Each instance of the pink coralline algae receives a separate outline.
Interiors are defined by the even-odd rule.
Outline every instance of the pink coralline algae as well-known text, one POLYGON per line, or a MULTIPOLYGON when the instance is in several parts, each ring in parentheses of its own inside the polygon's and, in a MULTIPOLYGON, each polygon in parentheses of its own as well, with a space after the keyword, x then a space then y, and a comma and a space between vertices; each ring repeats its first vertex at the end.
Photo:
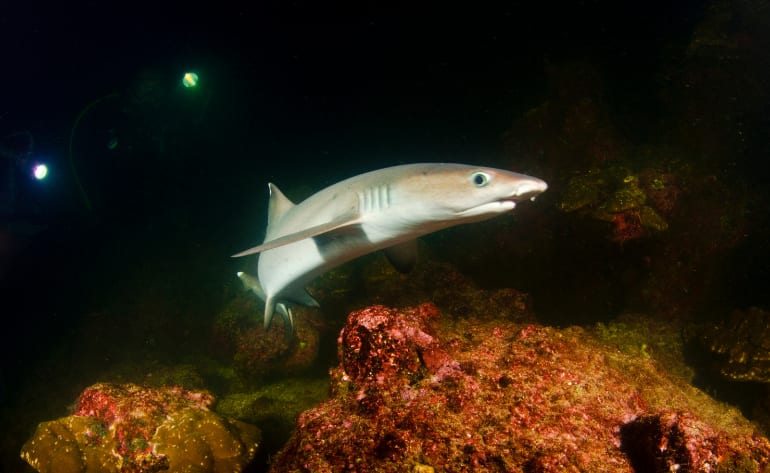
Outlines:
POLYGON ((295 433, 271 464, 271 472, 402 472, 407 471, 482 472, 671 472, 753 472, 770 471, 770 443, 736 412, 727 409, 700 391, 667 374, 652 360, 620 353, 579 328, 558 329, 491 319, 442 320, 435 306, 427 304, 403 311, 376 305, 351 313, 339 338, 340 366, 331 371, 333 398, 300 415, 295 433))
POLYGON ((81 472, 94 473, 107 472, 138 473, 163 471, 230 472, 241 471, 256 455, 260 434, 256 427, 234 420, 224 418, 208 410, 214 399, 207 391, 191 391, 176 387, 148 388, 132 384, 120 384, 100 383, 87 388, 80 396, 73 415, 40 424, 32 438, 23 446, 21 456, 38 472, 81 472))

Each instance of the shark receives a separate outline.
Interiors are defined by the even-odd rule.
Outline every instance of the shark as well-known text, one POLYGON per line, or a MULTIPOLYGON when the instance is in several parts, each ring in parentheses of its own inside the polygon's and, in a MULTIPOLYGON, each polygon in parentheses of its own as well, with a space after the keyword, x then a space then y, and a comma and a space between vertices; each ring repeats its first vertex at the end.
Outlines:
POLYGON ((264 302, 264 328, 268 329, 276 311, 287 321, 289 330, 293 327, 292 307, 296 305, 319 307, 318 303, 306 290, 306 285, 319 275, 351 260, 382 249, 395 268, 405 273, 414 265, 417 257, 417 238, 456 225, 482 221, 511 211, 521 202, 531 200, 548 189, 547 183, 538 178, 502 169, 454 163, 416 163, 395 166, 363 173, 330 185, 297 204, 288 199, 275 184, 269 183, 268 223, 263 243, 233 255, 234 258, 258 254, 257 276, 243 272, 236 273, 245 286, 264 302))

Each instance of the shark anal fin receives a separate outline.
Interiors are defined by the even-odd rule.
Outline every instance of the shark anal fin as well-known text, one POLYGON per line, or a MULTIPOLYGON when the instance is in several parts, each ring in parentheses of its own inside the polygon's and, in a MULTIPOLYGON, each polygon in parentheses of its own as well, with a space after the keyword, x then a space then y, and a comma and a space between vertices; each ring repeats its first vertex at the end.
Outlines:
POLYGON ((337 218, 329 222, 311 227, 294 233, 292 233, 273 239, 262 244, 233 255, 231 257, 240 257, 258 253, 299 241, 323 235, 327 235, 332 232, 359 224, 359 216, 356 211, 351 213, 337 218))
POLYGON ((385 249, 384 252, 393 267, 401 273, 409 273, 414 267, 417 260, 417 240, 409 240, 385 249))

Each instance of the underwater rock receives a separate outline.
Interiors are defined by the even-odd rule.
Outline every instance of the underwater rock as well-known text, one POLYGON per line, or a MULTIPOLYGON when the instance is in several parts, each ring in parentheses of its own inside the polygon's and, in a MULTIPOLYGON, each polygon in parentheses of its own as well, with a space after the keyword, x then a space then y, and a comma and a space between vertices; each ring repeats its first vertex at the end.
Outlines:
POLYGON ((547 100, 530 110, 519 119, 505 135, 506 154, 520 166, 523 160, 528 161, 526 166, 534 165, 538 170, 538 175, 550 182, 560 182, 559 176, 571 175, 575 171, 614 162, 624 157, 625 145, 613 121, 605 91, 605 85, 600 68, 586 61, 549 62, 545 66, 549 91, 547 100))
POLYGON ((574 176, 567 183, 558 206, 563 212, 571 212, 585 207, 597 205, 600 202, 602 190, 605 186, 604 178, 597 173, 591 172, 574 176))
POLYGON ((287 375, 298 373, 312 366, 318 356, 320 333, 318 329, 321 325, 317 318, 319 312, 299 307, 295 309, 294 333, 288 337, 285 328, 285 321, 277 316, 269 329, 265 330, 261 321, 262 308, 258 306, 256 297, 245 293, 232 299, 217 316, 211 335, 212 351, 218 354, 223 361, 232 362, 238 372, 246 381, 258 381, 273 374, 287 375))
POLYGON ((101 379, 108 379, 115 384, 130 383, 153 388, 160 388, 166 386, 177 386, 189 390, 203 390, 206 384, 197 366, 190 363, 176 364, 163 364, 153 360, 148 361, 142 360, 131 360, 129 361, 112 363, 108 370, 102 371, 97 377, 101 379))
POLYGON ((673 471, 678 467, 697 472, 720 471, 723 466, 734 472, 763 471, 770 466, 770 444, 736 411, 727 409, 697 389, 664 372, 659 365, 647 357, 631 356, 599 341, 581 328, 558 329, 489 318, 468 318, 445 322, 431 303, 404 310, 375 306, 351 313, 338 341, 340 365, 331 371, 333 398, 300 415, 293 437, 271 462, 271 472, 369 471, 390 472, 417 471, 492 471, 525 472, 590 471, 594 472, 673 471), (653 465, 651 470, 638 470, 638 465, 653 465))
POLYGON ((292 430, 297 416, 302 412, 318 403, 328 399, 329 388, 327 379, 310 379, 304 378, 298 378, 284 379, 260 386, 257 390, 250 392, 243 392, 228 394, 217 401, 216 408, 217 412, 226 416, 243 420, 256 425, 285 428, 287 433, 292 430))
POLYGON ((216 411, 225 416, 238 419, 257 426, 261 430, 263 442, 260 446, 260 451, 268 455, 279 450, 290 436, 295 427, 297 417, 304 411, 329 398, 329 387, 328 378, 322 376, 316 379, 300 378, 283 379, 267 384, 263 384, 251 391, 232 393, 222 397, 216 402, 216 411))
POLYGON ((662 209, 669 214, 673 209, 680 190, 674 185, 674 177, 649 168, 638 175, 621 166, 609 166, 590 169, 569 179, 558 205, 559 209, 565 212, 581 211, 592 218, 610 223, 609 230, 609 239, 621 243, 627 241, 650 236, 668 229, 669 224, 658 211, 662 209))
POLYGON ((605 91, 601 67, 572 62, 545 63, 548 91, 542 103, 519 117, 505 135, 509 166, 528 169, 549 182, 550 189, 538 211, 537 226, 528 221, 527 234, 535 234, 540 262, 550 257, 555 264, 543 265, 542 274, 531 269, 529 291, 538 302, 538 315, 553 320, 569 310, 594 323, 597 316, 612 316, 622 310, 640 310, 688 319, 730 296, 720 282, 723 261, 747 235, 760 235, 767 223, 756 217, 767 204, 763 187, 752 185, 764 174, 762 151, 766 138, 766 112, 770 89, 751 85, 768 82, 767 47, 770 31, 766 26, 770 9, 761 8, 762 2, 732 2, 721 0, 710 2, 692 35, 685 55, 672 49, 661 57, 661 68, 650 98, 660 105, 653 133, 643 133, 611 111, 625 100, 605 91), (561 297, 550 299, 551 285, 557 279, 561 297), (610 301, 605 307, 597 303, 598 299, 610 301), (585 260, 576 255, 577 251, 586 254, 585 260))
POLYGON ((73 415, 40 424, 35 433, 22 447, 21 457, 40 473, 156 472, 161 471, 229 472, 240 471, 255 457, 260 440, 260 433, 256 427, 239 421, 224 418, 208 410, 214 399, 207 391, 191 391, 176 387, 148 388, 132 384, 119 384, 100 383, 87 388, 80 396, 73 415))
MULTIPOLYGON (((429 256, 420 259, 414 269, 407 274, 398 273, 382 253, 363 258, 359 261, 330 271, 313 282, 310 292, 322 302, 325 315, 345 314, 367 305, 386 303, 393 306, 404 307, 417 305, 426 300, 432 301, 447 318, 465 317, 504 317, 520 322, 535 322, 532 299, 528 294, 511 288, 487 289, 480 288, 470 277, 451 264, 434 259, 429 256)), ((420 255, 430 255, 431 248, 420 242, 420 255)), ((341 328, 345 322, 343 318, 337 325, 341 328)), ((474 250, 478 252, 486 251, 486 248, 474 250)), ((467 248, 461 250, 467 254, 467 248)))
POLYGON ((618 183, 618 186, 600 206, 597 210, 601 215, 611 214, 615 214, 641 208, 646 201, 646 194, 638 187, 638 177, 634 175, 627 175, 618 183))
POLYGON ((671 215, 682 193, 677 176, 672 173, 663 172, 657 169, 651 168, 646 168, 639 173, 639 185, 643 189, 648 203, 656 212, 667 216, 671 215))
POLYGON ((757 436, 747 437, 742 445, 725 442, 724 434, 691 414, 672 411, 664 411, 658 414, 642 416, 624 425, 621 429, 621 448, 627 453, 635 472, 710 471, 743 472, 766 471, 769 461, 766 438, 757 436))
POLYGON ((770 383, 770 313, 759 308, 753 307, 745 311, 734 310, 728 319, 717 324, 707 325, 697 328, 698 337, 704 346, 717 356, 716 367, 724 377, 737 381, 749 381, 765 383, 770 383))
POLYGON ((660 365, 662 369, 676 378, 692 383, 695 377, 695 370, 686 362, 685 349, 685 341, 682 336, 684 324, 676 320, 664 320, 647 314, 637 313, 625 313, 606 323, 600 322, 587 329, 593 336, 605 344, 616 348, 622 352, 633 357, 641 357, 650 358, 660 365))

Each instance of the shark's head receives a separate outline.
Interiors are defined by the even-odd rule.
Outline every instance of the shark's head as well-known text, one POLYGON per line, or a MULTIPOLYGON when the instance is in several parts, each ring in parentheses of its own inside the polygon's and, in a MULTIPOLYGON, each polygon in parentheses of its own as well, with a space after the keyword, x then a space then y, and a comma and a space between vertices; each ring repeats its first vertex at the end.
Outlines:
POLYGON ((404 199, 412 199, 415 217, 424 220, 440 220, 450 225, 483 220, 511 210, 520 202, 533 199, 548 188, 546 182, 538 178, 505 170, 456 164, 435 164, 422 169, 420 174, 409 177, 404 199))

